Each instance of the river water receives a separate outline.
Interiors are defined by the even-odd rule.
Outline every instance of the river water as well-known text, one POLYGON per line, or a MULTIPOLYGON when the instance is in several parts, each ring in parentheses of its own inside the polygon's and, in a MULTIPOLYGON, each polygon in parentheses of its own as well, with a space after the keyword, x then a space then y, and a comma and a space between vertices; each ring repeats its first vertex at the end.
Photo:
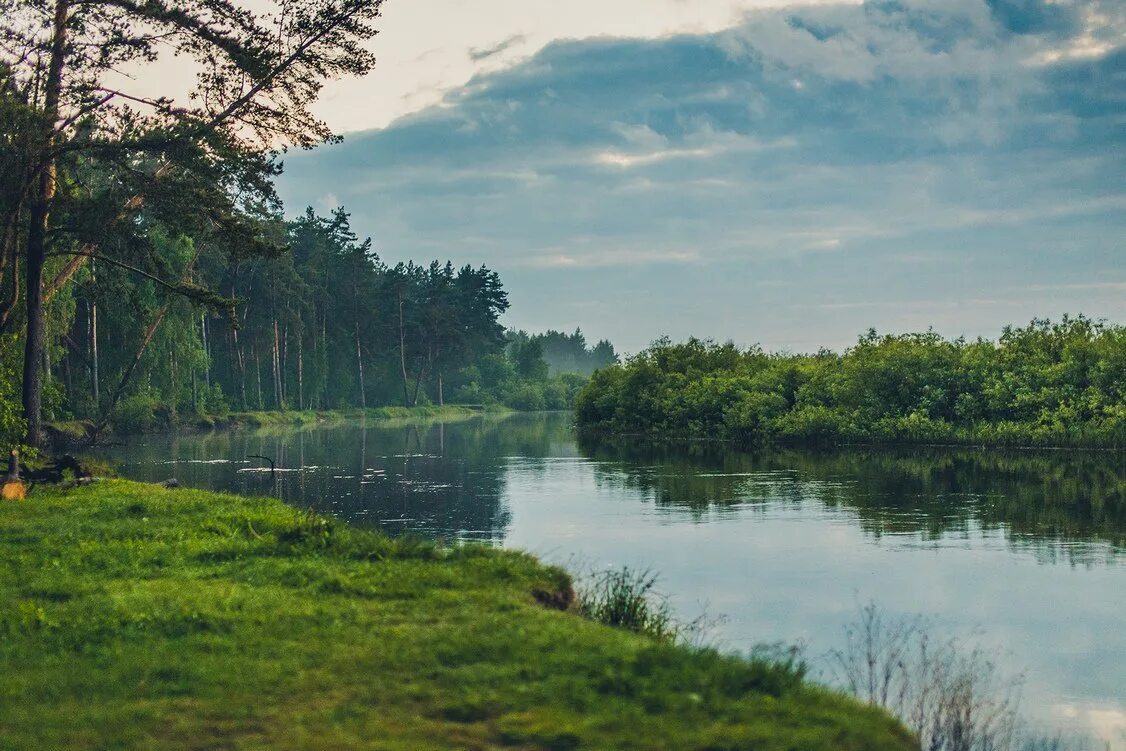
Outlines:
POLYGON ((458 422, 357 422, 331 426, 140 437, 97 450, 127 477, 155 482, 174 477, 186 485, 277 497, 364 525, 448 540, 471 540, 524 549, 579 571, 627 565, 660 573, 659 587, 685 621, 707 613, 711 641, 729 650, 747 650, 759 642, 802 643, 812 664, 829 681, 829 651, 840 647, 861 606, 873 601, 890 617, 925 616, 932 633, 961 639, 995 654, 1002 677, 1022 676, 1021 711, 1040 732, 1088 739, 1090 748, 1126 748, 1126 455, 1096 452, 1025 452, 949 449, 742 452, 713 444, 669 445, 576 437, 567 413, 477 417, 458 422), (273 476, 250 454, 272 457, 279 468, 273 476))

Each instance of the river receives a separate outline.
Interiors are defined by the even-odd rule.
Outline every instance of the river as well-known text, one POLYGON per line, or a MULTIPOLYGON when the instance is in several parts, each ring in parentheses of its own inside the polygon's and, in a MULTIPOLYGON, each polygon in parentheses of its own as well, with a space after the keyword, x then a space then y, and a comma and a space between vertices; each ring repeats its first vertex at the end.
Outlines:
POLYGON ((1021 713, 1043 733, 1090 739, 1092 748, 1126 749, 1126 457, 1112 453, 925 449, 744 452, 708 443, 670 445, 576 437, 567 413, 477 417, 453 422, 352 422, 323 427, 268 429, 138 437, 95 450, 128 477, 152 482, 174 478, 189 486, 279 497, 359 524, 449 540, 470 540, 529 550, 580 572, 627 565, 660 573, 659 588, 685 621, 707 613, 710 640, 724 649, 745 650, 764 642, 801 643, 817 674, 830 681, 828 652, 843 645, 845 629, 865 603, 874 602, 890 617, 924 616, 932 632, 976 644, 996 656, 1002 676, 1022 677, 1021 713), (273 475, 251 454, 271 457, 279 469, 273 475))

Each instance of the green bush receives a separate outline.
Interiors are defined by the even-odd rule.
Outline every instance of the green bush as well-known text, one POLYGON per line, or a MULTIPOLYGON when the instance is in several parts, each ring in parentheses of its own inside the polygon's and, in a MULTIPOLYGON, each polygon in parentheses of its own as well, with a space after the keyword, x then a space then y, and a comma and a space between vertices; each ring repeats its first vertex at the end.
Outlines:
POLYGON ((144 391, 122 399, 117 405, 112 418, 112 423, 116 432, 125 434, 149 432, 164 427, 168 427, 170 415, 168 410, 154 394, 144 391))
POLYGON ((566 385, 557 381, 552 381, 545 385, 543 391, 545 408, 551 410, 561 410, 566 409, 573 404, 569 401, 566 385))
POLYGON ((717 438, 746 442, 899 442, 1122 447, 1126 441, 1126 327, 1094 322, 1081 316, 1058 321, 1035 320, 1023 328, 1007 327, 997 341, 945 339, 933 332, 881 336, 870 330, 842 354, 823 351, 813 355, 767 354, 757 347, 748 350, 694 339, 678 345, 662 339, 623 364, 597 371, 574 401, 579 426, 616 432, 717 438))
POLYGON ((526 383, 515 390, 507 400, 507 405, 515 409, 525 411, 537 411, 546 409, 546 402, 543 388, 537 384, 526 383))
POLYGON ((21 379, 15 370, 13 363, 18 362, 16 358, 6 356, 9 349, 14 349, 17 345, 13 337, 1 337, 0 342, 0 447, 5 457, 11 448, 17 445, 25 433, 26 427, 22 414, 20 387, 21 379))

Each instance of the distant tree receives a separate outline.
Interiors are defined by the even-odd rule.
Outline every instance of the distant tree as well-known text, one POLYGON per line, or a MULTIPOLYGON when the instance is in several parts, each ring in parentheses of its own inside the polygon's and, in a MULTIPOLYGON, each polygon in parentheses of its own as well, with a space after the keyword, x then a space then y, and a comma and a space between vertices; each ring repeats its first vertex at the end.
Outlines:
POLYGON ((512 357, 517 373, 524 378, 530 380, 545 380, 548 376, 548 365, 544 357, 542 341, 536 338, 531 338, 523 341, 517 340, 511 344, 512 357))

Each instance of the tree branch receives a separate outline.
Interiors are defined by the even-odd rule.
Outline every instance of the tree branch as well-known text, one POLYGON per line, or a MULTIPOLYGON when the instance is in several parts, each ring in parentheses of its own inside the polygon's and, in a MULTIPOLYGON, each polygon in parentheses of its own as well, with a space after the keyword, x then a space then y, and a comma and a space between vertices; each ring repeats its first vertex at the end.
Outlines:
MULTIPOLYGON (((79 260, 77 266, 89 259, 101 260, 110 265, 118 267, 149 279, 171 291, 183 295, 183 289, 175 283, 169 282, 149 272, 121 261, 96 253, 90 250, 80 250, 78 251, 54 251, 48 255, 53 256, 72 256, 79 260)), ((67 265, 76 264, 75 260, 71 260, 67 265)))

